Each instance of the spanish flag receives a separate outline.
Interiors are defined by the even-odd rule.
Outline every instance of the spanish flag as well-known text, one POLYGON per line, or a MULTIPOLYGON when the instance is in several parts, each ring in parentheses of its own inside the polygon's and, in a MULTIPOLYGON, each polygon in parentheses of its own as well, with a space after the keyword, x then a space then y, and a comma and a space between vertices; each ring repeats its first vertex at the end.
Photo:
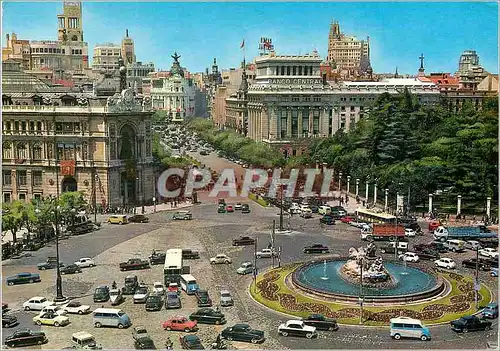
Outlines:
POLYGON ((244 38, 240 46, 240 50, 242 48, 244 48, 245 42, 244 38))

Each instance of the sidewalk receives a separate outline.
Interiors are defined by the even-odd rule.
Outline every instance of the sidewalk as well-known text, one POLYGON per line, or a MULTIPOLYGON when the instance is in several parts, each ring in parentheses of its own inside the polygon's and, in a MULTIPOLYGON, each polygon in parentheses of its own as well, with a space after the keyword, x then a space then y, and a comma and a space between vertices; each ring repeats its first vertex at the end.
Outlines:
MULTIPOLYGON (((194 205, 189 201, 184 203, 178 204, 177 207, 172 207, 170 203, 164 204, 158 204, 155 206, 144 206, 144 211, 145 209, 144 215, 161 212, 170 211, 176 211, 185 209, 194 205)), ((106 222, 109 217, 114 214, 108 213, 110 214, 97 214, 97 222, 106 222)), ((138 206, 140 207, 136 207, 136 211, 135 214, 142 214, 142 206, 138 206)), ((94 218, 94 214, 86 214, 92 221, 94 218)), ((124 213, 124 215, 131 216, 135 215, 132 213, 124 213)))

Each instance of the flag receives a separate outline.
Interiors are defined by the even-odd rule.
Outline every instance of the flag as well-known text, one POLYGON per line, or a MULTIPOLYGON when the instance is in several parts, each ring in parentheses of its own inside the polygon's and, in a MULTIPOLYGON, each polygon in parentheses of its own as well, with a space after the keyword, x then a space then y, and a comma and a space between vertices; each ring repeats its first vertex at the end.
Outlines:
POLYGON ((244 48, 245 42, 244 38, 240 46, 240 50, 242 48, 244 48))

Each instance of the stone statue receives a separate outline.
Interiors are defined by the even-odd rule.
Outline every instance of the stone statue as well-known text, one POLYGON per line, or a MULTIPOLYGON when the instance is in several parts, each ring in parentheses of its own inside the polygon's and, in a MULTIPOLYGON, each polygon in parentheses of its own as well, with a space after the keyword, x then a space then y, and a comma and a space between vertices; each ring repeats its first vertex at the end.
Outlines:
POLYGON ((372 242, 370 242, 367 246, 366 250, 367 254, 367 257, 372 258, 376 257, 375 252, 376 254, 376 245, 372 242))
POLYGON ((179 63, 179 61, 178 61, 181 56, 182 55, 178 55, 176 51, 174 54, 174 55, 171 56, 174 60, 175 63, 179 63))
POLYGON ((52 99, 49 97, 44 96, 42 99, 43 104, 46 105, 52 105, 52 99))
POLYGON ((85 97, 79 97, 78 99, 77 97, 77 102, 79 106, 88 106, 88 99, 85 97))

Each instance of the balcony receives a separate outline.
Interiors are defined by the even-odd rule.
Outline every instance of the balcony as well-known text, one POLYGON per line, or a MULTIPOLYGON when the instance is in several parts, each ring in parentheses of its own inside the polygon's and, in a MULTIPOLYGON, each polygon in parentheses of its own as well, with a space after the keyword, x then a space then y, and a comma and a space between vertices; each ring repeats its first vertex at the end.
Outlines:
POLYGON ((58 106, 36 105, 2 105, 2 112, 25 112, 48 113, 58 112, 62 113, 66 112, 71 113, 103 113, 107 112, 107 107, 74 106, 58 106))

